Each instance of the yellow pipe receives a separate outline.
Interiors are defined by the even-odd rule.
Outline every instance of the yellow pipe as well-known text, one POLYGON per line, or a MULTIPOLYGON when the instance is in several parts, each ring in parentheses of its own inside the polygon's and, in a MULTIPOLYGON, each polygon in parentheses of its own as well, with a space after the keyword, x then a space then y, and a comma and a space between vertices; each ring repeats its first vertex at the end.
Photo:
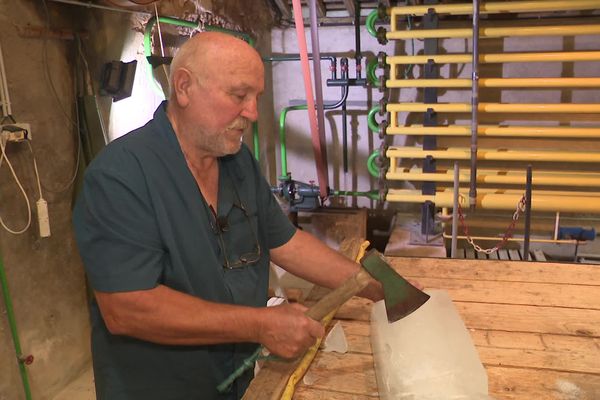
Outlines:
MULTIPOLYGON (((568 104, 564 103, 556 104, 535 104, 529 103, 515 104, 493 103, 479 103, 478 108, 479 112, 496 113, 600 113, 600 104, 582 104, 568 104)), ((425 112, 430 108, 437 112, 460 112, 464 113, 471 112, 471 105, 467 103, 395 103, 386 105, 386 112, 425 112)))
MULTIPOLYGON (((600 78, 480 78, 478 86, 481 88, 486 88, 494 87, 499 88, 518 87, 525 88, 529 87, 536 88, 561 87, 600 87, 600 78)), ((472 88, 472 79, 442 79, 391 79, 386 81, 386 86, 390 88, 423 87, 435 87, 446 88, 450 87, 463 88, 472 88)))
MULTIPOLYGON (((565 138, 600 138, 600 127, 554 127, 532 126, 510 126, 478 125, 478 136, 487 137, 542 137, 565 138)), ((399 126, 391 125, 385 129, 387 134, 408 135, 426 135, 449 136, 471 136, 471 126, 456 125, 429 127, 424 127, 421 125, 399 126)), ((390 116, 396 116, 396 113, 391 113, 390 116)))
MULTIPOLYGON (((480 29, 480 38, 513 37, 546 36, 564 36, 591 35, 600 33, 600 25, 593 25, 562 25, 546 26, 524 27, 485 27, 480 29)), ((395 40, 416 39, 421 38, 425 39, 430 38, 472 38, 472 29, 468 28, 455 28, 451 29, 427 29, 413 30, 391 31, 386 33, 387 40, 395 40)))
MULTIPOLYGON (((562 0, 545 0, 543 1, 512 1, 483 3, 480 7, 480 13, 485 14, 509 13, 524 12, 537 12, 596 9, 599 5, 597 0, 572 0, 568 1, 562 0)), ((463 4, 449 4, 418 6, 393 7, 388 10, 388 14, 393 18, 400 15, 427 14, 428 10, 432 9, 439 14, 462 15, 470 15, 473 11, 473 5, 467 3, 463 4)))
MULTIPOLYGON (((530 242, 541 243, 564 244, 575 244, 578 242, 574 240, 564 240, 544 239, 530 238, 530 242)), ((500 238, 497 236, 469 236, 473 240, 481 241, 483 240, 494 241, 498 241, 500 238)), ((508 241, 519 242, 523 242, 525 238, 511 237, 506 240, 508 241)), ((452 236, 443 232, 443 237, 446 239, 451 239, 452 236)), ((457 239, 464 240, 468 237, 461 235, 457 235, 457 239)))
MULTIPOLYGON (((566 173, 555 171, 536 171, 533 177, 533 185, 567 186, 586 187, 596 186, 600 187, 600 174, 588 173, 566 173)), ((423 181, 438 182, 454 182, 454 171, 450 170, 431 173, 424 173, 421 169, 413 168, 414 169, 390 170, 386 175, 386 179, 391 180, 423 181)), ((513 184, 524 185, 526 182, 526 171, 509 171, 478 169, 477 174, 477 182, 487 184, 513 184)), ((463 183, 470 182, 470 169, 460 170, 459 181, 463 183)))
MULTIPOLYGON (((481 63, 531 62, 555 62, 578 61, 596 61, 600 60, 600 51, 580 51, 578 52, 566 52, 512 53, 500 53, 480 54, 479 61, 481 63)), ((456 63, 472 63, 472 54, 447 54, 445 55, 429 55, 407 56, 390 56, 386 57, 386 63, 392 66, 399 64, 426 64, 430 58, 437 64, 456 63)))
MULTIPOLYGON (((532 211, 567 212, 579 212, 600 213, 600 203, 597 196, 584 195, 578 196, 563 196, 547 195, 539 191, 534 191, 532 195, 532 211)), ((425 201, 432 201, 439 207, 453 207, 453 190, 451 188, 443 192, 438 192, 434 195, 422 195, 420 191, 416 190, 396 189, 389 189, 385 200, 391 202, 414 203, 422 203, 425 201)), ((488 193, 478 190, 477 201, 477 208, 481 209, 514 210, 522 197, 522 193, 488 193)), ((470 207, 468 190, 463 190, 459 198, 462 208, 470 207)))
MULTIPOLYGON (((549 239, 531 238, 529 241, 538 243, 571 244, 575 244, 578 242, 576 240, 564 239, 549 239)), ((481 240, 498 241, 499 237, 497 236, 469 236, 474 240, 481 240)), ((442 207, 442 217, 451 217, 451 215, 448 211, 448 207, 442 207)), ((524 241, 524 238, 520 237, 511 237, 506 239, 509 241, 524 241)), ((444 232, 442 236, 446 239, 450 239, 453 237, 451 235, 444 232)), ((458 235, 457 238, 466 240, 468 238, 466 236, 458 235)), ((445 229, 445 225, 449 222, 442 222, 443 229, 445 229)), ((452 225, 451 222, 448 224, 452 225)))
MULTIPOLYGON (((580 163, 593 162, 600 162, 600 152, 572 151, 568 152, 552 150, 526 150, 479 148, 477 154, 477 160, 512 161, 527 161, 538 162, 542 161, 557 162, 576 162, 580 163)), ((422 159, 429 155, 437 159, 464 160, 470 159, 470 148, 452 147, 444 149, 432 150, 426 150, 416 147, 389 147, 386 153, 387 158, 418 158, 422 159)))

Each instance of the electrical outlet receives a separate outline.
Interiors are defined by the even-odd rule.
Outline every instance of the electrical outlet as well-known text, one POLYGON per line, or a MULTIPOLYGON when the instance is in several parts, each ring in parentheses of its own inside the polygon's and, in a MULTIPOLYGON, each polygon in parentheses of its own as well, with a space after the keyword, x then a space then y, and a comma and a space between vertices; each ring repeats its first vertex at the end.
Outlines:
POLYGON ((3 140, 13 142, 18 142, 32 139, 31 132, 31 127, 29 123, 16 123, 12 124, 6 124, 0 125, 1 129, 1 136, 3 140))

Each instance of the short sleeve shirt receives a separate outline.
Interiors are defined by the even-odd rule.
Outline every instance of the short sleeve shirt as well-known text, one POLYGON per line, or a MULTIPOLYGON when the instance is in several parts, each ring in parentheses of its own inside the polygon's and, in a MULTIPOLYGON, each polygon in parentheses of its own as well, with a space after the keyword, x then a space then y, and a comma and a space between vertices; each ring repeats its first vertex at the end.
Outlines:
MULTIPOLYGON (((219 187, 216 219, 209 209, 188 167, 167 115, 165 102, 156 111, 152 120, 144 126, 110 143, 86 170, 83 188, 75 207, 73 219, 77 243, 90 283, 95 290, 105 292, 133 291, 153 288, 160 284, 209 301, 259 307, 266 305, 268 282, 269 250, 284 244, 294 235, 295 229, 279 207, 248 148, 244 144, 238 154, 219 158, 219 187), (232 266, 242 257, 259 258, 257 262, 232 269, 225 268, 226 258, 232 266)), ((95 304, 91 305, 93 362, 98 400, 147 400, 236 399, 241 397, 252 377, 251 371, 237 380, 228 393, 218 394, 215 387, 240 366, 242 361, 256 349, 257 344, 245 343, 199 346, 172 346, 160 345, 109 333, 95 304)))

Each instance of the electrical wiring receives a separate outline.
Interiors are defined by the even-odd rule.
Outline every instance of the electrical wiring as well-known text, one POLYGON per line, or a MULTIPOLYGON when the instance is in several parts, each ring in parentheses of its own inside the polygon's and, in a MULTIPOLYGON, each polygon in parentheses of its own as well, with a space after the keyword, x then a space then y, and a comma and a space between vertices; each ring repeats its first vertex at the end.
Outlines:
POLYGON ((36 178, 39 195, 39 199, 43 199, 42 190, 38 169, 36 159, 31 144, 29 140, 26 141, 26 142, 30 151, 32 155, 34 170, 34 171, 36 178))
MULTIPOLYGON (((81 142, 79 136, 79 129, 80 125, 77 105, 75 101, 76 120, 73 119, 64 108, 56 89, 49 70, 47 41, 48 41, 47 35, 44 35, 43 40, 42 63, 44 68, 46 80, 57 103, 64 116, 75 129, 75 132, 74 136, 77 147, 76 161, 74 166, 72 175, 68 182, 57 189, 42 185, 45 191, 52 193, 63 193, 71 187, 75 181, 78 173, 81 154, 81 142)), ((47 5, 46 0, 40 0, 44 9, 46 26, 46 30, 50 31, 50 17, 47 5)), ((87 68, 87 61, 83 55, 81 48, 80 42, 78 39, 78 52, 84 61, 87 68)))
MULTIPOLYGON (((8 158, 5 151, 5 141, 0 139, 0 148, 1 152, 0 161, 0 168, 4 159, 5 159, 8 166, 25 200, 27 207, 28 221, 25 227, 19 230, 13 230, 7 226, 0 216, 0 223, 5 230, 12 234, 16 235, 24 233, 30 227, 32 218, 32 214, 31 205, 27 195, 22 185, 17 176, 12 164, 8 158)), ((36 168, 36 175, 37 173, 37 166, 36 168)))

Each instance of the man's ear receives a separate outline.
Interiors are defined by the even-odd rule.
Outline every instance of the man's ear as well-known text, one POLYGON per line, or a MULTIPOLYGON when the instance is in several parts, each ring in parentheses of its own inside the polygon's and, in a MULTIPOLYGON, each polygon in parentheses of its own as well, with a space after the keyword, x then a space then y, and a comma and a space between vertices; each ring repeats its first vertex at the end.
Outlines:
POLYGON ((190 100, 190 91, 193 85, 194 81, 194 77, 190 71, 184 68, 178 68, 172 76, 172 80, 171 84, 175 95, 175 99, 180 107, 184 108, 189 104, 190 100))

